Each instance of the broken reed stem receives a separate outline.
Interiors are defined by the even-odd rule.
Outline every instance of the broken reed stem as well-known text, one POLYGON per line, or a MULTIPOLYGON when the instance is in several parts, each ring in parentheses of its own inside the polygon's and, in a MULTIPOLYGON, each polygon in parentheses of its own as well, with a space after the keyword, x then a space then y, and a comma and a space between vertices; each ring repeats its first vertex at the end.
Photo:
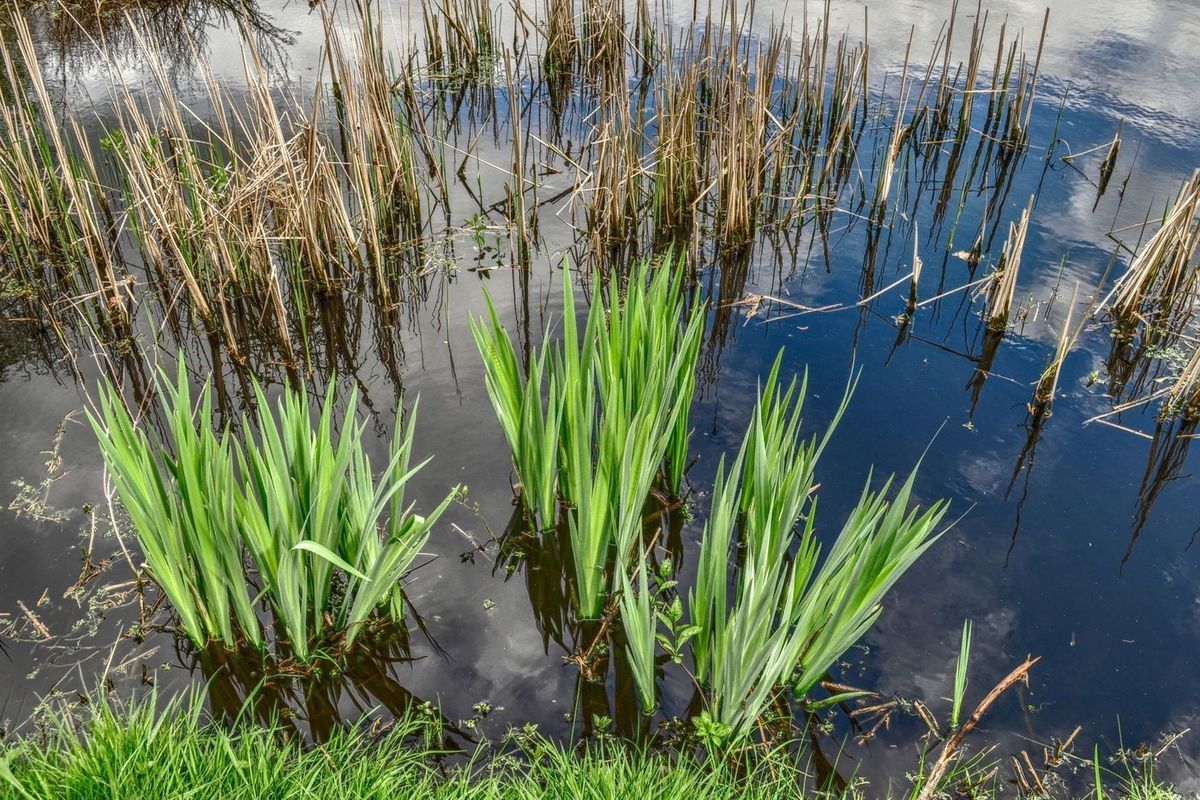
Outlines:
POLYGON ((1121 144, 1121 134, 1123 126, 1123 119, 1120 119, 1114 137, 1109 146, 1106 154, 1099 167, 1100 174, 1097 192, 1097 197, 1103 196, 1114 172, 1118 157, 1121 144))
POLYGON ((1041 660, 1041 656, 1034 658, 1028 658, 1014 669, 1005 677, 987 694, 960 728, 945 742, 936 760, 925 778, 916 800, 931 800, 938 796, 941 782, 952 763, 956 753, 968 734, 977 726, 986 712, 1006 690, 1018 682, 1026 680, 1030 669, 1041 660))
POLYGON ((987 295, 987 304, 988 326, 990 330, 1002 332, 1006 329, 1015 292, 1015 287, 1035 196, 1031 196, 1018 221, 1010 224, 1009 231, 987 295))
MULTIPOLYGON (((1062 366, 1082 331, 1083 324, 1072 330, 1072 321, 1079 288, 1078 282, 1074 287, 1064 323, 1056 344, 1055 352, 1050 362, 1040 375, 1035 391, 1035 399, 1048 411, 1054 399, 1062 366)), ((1086 322, 1086 313, 1083 320, 1086 322)))

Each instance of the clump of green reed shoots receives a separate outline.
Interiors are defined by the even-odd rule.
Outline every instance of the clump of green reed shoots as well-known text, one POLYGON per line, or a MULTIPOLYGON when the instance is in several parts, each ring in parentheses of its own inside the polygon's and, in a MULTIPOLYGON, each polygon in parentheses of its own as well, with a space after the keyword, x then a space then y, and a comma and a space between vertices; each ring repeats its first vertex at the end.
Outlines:
POLYGON ((606 591, 608 566, 615 545, 623 567, 642 531, 642 509, 658 474, 662 473, 674 494, 681 491, 690 433, 688 420, 704 319, 703 305, 695 304, 686 316, 680 263, 669 258, 654 270, 644 262, 629 279, 623 298, 618 281, 611 282, 606 304, 601 297, 592 304, 582 334, 576 324, 574 295, 569 274, 564 272, 563 342, 533 350, 523 378, 514 345, 490 304, 488 322, 473 321, 473 332, 486 367, 488 391, 512 453, 522 489, 521 500, 540 528, 547 531, 558 522, 559 499, 565 502, 574 563, 579 614, 586 619, 600 616, 606 591))
POLYGON ((232 645, 242 636, 255 646, 263 642, 262 630, 246 583, 238 523, 233 448, 228 431, 214 433, 212 393, 207 385, 201 392, 198 405, 194 403, 181 361, 177 383, 158 381, 165 431, 161 437, 136 424, 115 387, 105 383, 99 391, 99 409, 87 412, 109 472, 138 537, 149 574, 171 602, 188 637, 199 646, 215 640, 232 645))
POLYGON ((343 646, 350 646, 376 609, 386 609, 394 619, 404 616, 400 582, 427 540, 432 526, 455 498, 455 490, 448 494, 429 517, 415 515, 403 504, 407 481, 429 461, 410 468, 416 406, 403 432, 392 440, 388 462, 377 479, 364 445, 367 422, 357 422, 357 392, 352 393, 336 438, 332 426, 334 399, 331 386, 319 411, 319 423, 313 428, 307 396, 303 392, 286 391, 273 414, 261 389, 256 385, 258 442, 248 441, 239 462, 245 486, 238 505, 243 537, 278 619, 283 623, 294 653, 303 661, 311 655, 308 642, 322 639, 329 629, 343 636, 343 646))
POLYGON ((357 398, 352 395, 335 436, 333 390, 327 392, 314 427, 306 394, 287 389, 274 410, 256 383, 257 413, 242 425, 258 429, 258 438, 238 442, 227 428, 215 433, 211 385, 206 382, 194 405, 182 363, 174 386, 162 378, 158 381, 166 427, 163 437, 139 428, 113 385, 101 386, 99 409, 89 415, 107 465, 142 546, 150 574, 176 609, 184 632, 200 648, 214 641, 231 647, 242 640, 261 647, 265 637, 248 590, 249 571, 242 554, 248 553, 259 583, 291 655, 303 664, 330 640, 347 649, 378 610, 397 620, 404 615, 400 582, 456 493, 452 491, 427 518, 403 506, 406 483, 426 462, 410 468, 415 412, 392 443, 387 463, 377 478, 364 442, 365 424, 357 422, 357 398))
MULTIPOLYGON (((878 492, 866 488, 823 561, 815 535, 815 466, 850 399, 850 386, 823 438, 799 439, 806 385, 780 385, 778 360, 759 394, 748 431, 732 464, 721 461, 714 486, 709 517, 702 536, 696 583, 688 597, 688 641, 694 665, 693 674, 705 700, 705 713, 726 744, 745 739, 768 708, 789 685, 796 697, 804 697, 842 655, 869 630, 881 612, 883 596, 934 541, 948 504, 939 501, 924 511, 910 505, 915 469, 888 502, 889 479, 878 492)), ((646 586, 641 584, 636 600, 622 601, 625 629, 633 631, 628 650, 642 706, 654 706, 653 649, 646 653, 644 628, 656 624, 645 611, 646 586)), ((623 581, 626 596, 632 594, 628 578, 623 581)))
POLYGON ((639 546, 635 567, 635 578, 631 579, 624 570, 618 570, 617 574, 620 593, 619 607, 626 640, 626 651, 641 709, 646 714, 652 713, 657 704, 656 691, 656 651, 658 640, 658 622, 661 612, 650 588, 648 574, 649 569, 645 551, 639 546), (637 584, 636 593, 633 586, 634 579, 637 584))
MULTIPOLYGON (((737 457, 727 472, 724 458, 718 468, 711 513, 703 535, 697 582, 688 599, 690 622, 685 626, 696 678, 704 696, 710 729, 721 731, 724 744, 743 739, 788 684, 802 698, 844 652, 868 630, 880 613, 882 597, 932 542, 947 505, 939 502, 923 513, 908 508, 915 472, 901 487, 893 501, 884 500, 891 480, 878 492, 865 491, 830 552, 818 569, 819 550, 813 534, 816 500, 812 497, 815 465, 849 400, 849 388, 824 438, 801 442, 799 433, 805 386, 780 387, 778 359, 758 400, 751 424, 737 457), (732 600, 729 596, 731 548, 740 544, 742 548, 732 600)), ((642 708, 653 708, 655 700, 653 637, 659 616, 651 607, 643 557, 638 564, 638 591, 634 593, 629 577, 622 576, 621 612, 628 639, 627 651, 642 708)))

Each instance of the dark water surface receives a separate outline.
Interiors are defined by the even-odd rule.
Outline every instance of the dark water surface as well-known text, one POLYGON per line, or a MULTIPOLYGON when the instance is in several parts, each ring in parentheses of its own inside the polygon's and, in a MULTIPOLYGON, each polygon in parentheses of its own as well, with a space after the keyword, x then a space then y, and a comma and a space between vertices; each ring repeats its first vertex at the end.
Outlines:
MULTIPOLYGON (((676 522, 683 574, 690 575, 717 457, 739 443, 758 378, 783 346, 787 371, 810 371, 810 431, 830 419, 853 367, 863 369, 858 391, 820 466, 819 533, 834 534, 868 475, 905 471, 929 448, 916 488, 921 501, 947 496, 962 519, 896 587, 875 630, 850 655, 841 677, 849 682, 945 709, 963 619, 974 620, 973 698, 1029 654, 1042 656, 1028 688, 1011 692, 993 709, 978 737, 1007 753, 1084 726, 1084 741, 1133 745, 1200 723, 1200 554, 1191 546, 1200 523, 1187 426, 1158 426, 1153 406, 1108 418, 1140 433, 1086 420, 1110 410, 1110 338, 1100 325, 1089 325, 1066 360, 1051 417, 1031 415, 1032 388, 1053 348, 1077 284, 1077 314, 1109 267, 1116 244, 1106 233, 1154 217, 1200 160, 1200 94, 1195 88, 1200 17, 1186 2, 1071 2, 1054 2, 1029 151, 1003 199, 1004 226, 1037 193, 1016 293, 1028 313, 998 346, 986 381, 978 369, 990 346, 968 291, 920 309, 903 336, 894 319, 904 310, 907 283, 859 309, 867 226, 839 218, 826 255, 809 225, 782 251, 761 242, 747 263, 705 268, 698 281, 715 306, 695 408, 694 520, 676 522), (1100 151, 1067 165, 1059 156, 1106 144, 1123 117, 1124 142, 1113 185, 1093 210, 1100 151), (732 305, 759 294, 814 308, 843 303, 841 310, 792 316, 782 304, 732 305)), ((428 543, 433 558, 409 579, 410 600, 424 622, 389 666, 369 665, 296 706, 315 728, 383 704, 401 708, 411 697, 440 705, 449 721, 469 720, 482 700, 495 709, 476 727, 493 735, 530 720, 561 736, 586 724, 567 720, 580 693, 588 710, 619 718, 631 708, 628 684, 580 687, 570 626, 557 626, 552 559, 511 562, 495 543, 513 517, 509 455, 484 389, 482 368, 467 326, 489 290, 516 331, 535 337, 560 309, 558 266, 570 232, 550 218, 543 223, 546 244, 526 274, 482 253, 464 230, 444 237, 443 260, 394 319, 382 322, 365 307, 337 309, 314 336, 318 373, 336 370, 342 388, 358 385, 380 434, 391 431, 398 401, 421 400, 416 450, 436 457, 417 479, 412 496, 426 509, 455 482, 469 486, 469 506, 452 506, 428 543), (475 263, 500 264, 489 272, 468 271, 475 263)), ((0 324, 0 500, 0 610, 9 626, 0 657, 0 700, 5 718, 19 724, 47 692, 89 689, 106 673, 123 688, 154 680, 162 691, 200 682, 213 670, 164 634, 116 641, 138 615, 126 592, 131 575, 118 541, 109 534, 101 458, 82 411, 99 372, 86 338, 68 337, 72 353, 18 319, 0 324), (78 596, 68 596, 94 532, 94 560, 109 562, 78 596), (21 604, 53 634, 45 642, 21 604)), ((957 248, 945 247, 955 215, 934 221, 935 194, 914 189, 902 206, 918 225, 899 224, 878 244, 875 291, 908 273, 918 229, 923 299, 972 280, 953 250, 969 246, 984 201, 974 196, 966 206, 957 248)), ((869 33, 876 70, 899 64, 911 24, 923 58, 949 10, 947 4, 910 1, 871 9, 869 33)), ((279 46, 281 66, 294 81, 307 81, 323 40, 318 19, 296 0, 265 11, 290 39, 279 46)), ((903 718, 852 757, 880 784, 914 767, 919 720, 903 718)), ((83 42, 65 47, 41 26, 48 76, 56 66, 66 95, 77 98, 103 84, 83 42)), ((231 412, 243 395, 235 372, 199 335, 184 340, 188 364, 199 378, 212 371, 229 387, 231 412)), ((213 69, 233 80, 240 73, 239 40, 213 11, 206 42, 213 69)), ((1194 735, 1161 768, 1184 789, 1200 788, 1194 735)), ((997 26, 1004 14, 1036 44, 1039 3, 985 3, 997 26)), ((861 31, 861 4, 834 4, 838 23, 861 31)), ((667 712, 682 712, 689 687, 666 686, 667 712)), ((395 5, 395 31, 409 30, 410 8, 395 5)), ((781 18, 783 7, 759 3, 758 16, 781 18)), ((173 358, 176 343, 165 336, 158 358, 173 358)), ((137 58, 118 52, 131 76, 139 73, 137 58)), ((994 262, 1004 241, 1002 231, 986 251, 994 262)), ((190 79, 185 58, 176 78, 186 90, 190 79)), ((155 353, 149 324, 143 344, 155 353)), ((1114 274, 1129 261, 1122 250, 1114 274)))

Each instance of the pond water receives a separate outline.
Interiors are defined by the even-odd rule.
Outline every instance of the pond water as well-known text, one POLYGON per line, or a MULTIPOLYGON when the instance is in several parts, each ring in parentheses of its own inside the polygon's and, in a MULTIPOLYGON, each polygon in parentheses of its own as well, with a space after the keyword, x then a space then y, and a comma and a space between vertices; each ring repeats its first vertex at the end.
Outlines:
MULTIPOLYGON (((1106 274, 1124 269, 1144 219, 1155 218, 1200 161, 1200 95, 1190 83, 1200 71, 1200 17, 1187 1, 1053 0, 1027 150, 1002 193, 971 193, 959 216, 937 213, 939 173, 917 176, 902 197, 903 214, 875 245, 873 293, 905 278, 915 245, 924 264, 919 296, 925 300, 979 278, 954 251, 969 247, 985 207, 1003 227, 986 245, 984 264, 998 257, 1007 225, 1036 194, 1017 289, 1018 321, 999 343, 984 335, 978 298, 964 290, 924 307, 904 326, 906 280, 860 308, 870 228, 844 213, 823 242, 811 227, 760 242, 741 260, 708 259, 697 280, 712 305, 694 411, 694 520, 674 519, 668 542, 687 580, 718 458, 740 442, 756 384, 783 346, 785 370, 810 374, 806 424, 819 431, 835 410, 849 375, 861 368, 857 392, 821 463, 819 534, 833 535, 873 467, 877 475, 908 471, 927 448, 916 488, 923 502, 946 496, 959 520, 895 588, 878 623, 835 676, 848 683, 943 709, 950 694, 962 620, 974 620, 973 697, 978 697, 1028 654, 1042 657, 1027 686, 1004 695, 975 737, 1004 755, 1083 727, 1083 751, 1149 742, 1200 723, 1200 567, 1193 544, 1200 525, 1189 424, 1158 424, 1153 403, 1088 423, 1113 409, 1110 334, 1102 323, 1087 324, 1062 366, 1052 415, 1032 412, 1033 391, 1071 309, 1076 321, 1106 274), (1121 119, 1123 141, 1112 186, 1097 200, 1098 165, 1121 119), (1060 157, 1103 147, 1068 163, 1060 157)), ((421 621, 401 647, 294 703, 317 735, 335 720, 400 709, 413 698, 438 704, 465 739, 533 721, 559 737, 589 726, 594 713, 622 720, 634 712, 630 685, 618 676, 592 686, 565 660, 579 644, 563 611, 553 555, 515 560, 495 543, 514 518, 509 454, 489 401, 467 320, 483 311, 486 289, 514 331, 536 338, 561 309, 559 264, 573 247, 571 227, 548 206, 530 269, 510 268, 501 230, 468 231, 473 202, 455 185, 429 273, 396 310, 383 314, 365 301, 330 304, 311 333, 312 385, 358 386, 378 433, 391 431, 396 407, 421 397, 416 449, 435 458, 417 478, 417 506, 429 506, 453 484, 469 486, 468 504, 452 506, 429 542, 430 558, 409 578, 408 595, 421 621), (471 720, 480 701, 494 708, 485 720, 471 720)), ((154 682, 164 695, 211 679, 215 668, 164 633, 120 638, 137 617, 123 541, 110 536, 101 458, 83 412, 97 380, 118 358, 75 329, 59 337, 11 314, 0 325, 0 500, 0 622, 2 715, 18 726, 49 692, 92 690, 106 675, 123 691, 154 682), (102 571, 73 594, 87 552, 102 571)), ((866 22, 875 92, 886 73, 894 83, 912 28, 914 63, 926 58, 950 11, 949 4, 908 0, 872 5, 866 22)), ((222 409, 234 413, 246 392, 237 367, 193 325, 149 322, 139 329, 148 358, 169 361, 180 348, 193 375, 227 387, 222 409)), ((311 83, 324 42, 321 19, 302 2, 261 2, 281 82, 311 83)), ((44 70, 74 109, 103 91, 107 77, 82 38, 64 42, 46 16, 33 18, 44 70)), ((922 722, 903 715, 866 745, 852 744, 840 767, 883 787, 913 768, 922 722)), ((222 11, 205 17, 201 57, 231 83, 241 79, 242 38, 222 11)), ((502 118, 467 168, 490 203, 503 194, 490 163, 503 163, 512 136, 502 118)), ((1045 5, 1015 0, 984 4, 992 32, 1005 20, 1035 52, 1045 5)), ((1193 734, 1160 767, 1185 790, 1200 790, 1200 739, 1193 734)), ((397 42, 413 35, 421 8, 393 2, 381 10, 397 42)), ((863 3, 833 1, 833 30, 863 34, 863 3)), ((759 2, 755 24, 803 18, 789 3, 759 2)), ((111 51, 132 82, 147 79, 144 65, 115 38, 111 51)), ((181 55, 170 75, 184 93, 201 91, 188 56, 181 55)), ((690 687, 664 686, 668 713, 682 713, 690 687)), ((213 705, 234 701, 237 681, 214 680, 213 705)), ((287 379, 283 368, 251 357, 270 381, 287 379)), ((835 717, 831 743, 854 731, 843 717, 835 717)), ((664 13, 677 26, 691 17, 689 4, 664 13)), ((973 5, 958 11, 964 29, 976 17, 973 5)), ((509 106, 503 86, 493 91, 500 111, 509 106)))

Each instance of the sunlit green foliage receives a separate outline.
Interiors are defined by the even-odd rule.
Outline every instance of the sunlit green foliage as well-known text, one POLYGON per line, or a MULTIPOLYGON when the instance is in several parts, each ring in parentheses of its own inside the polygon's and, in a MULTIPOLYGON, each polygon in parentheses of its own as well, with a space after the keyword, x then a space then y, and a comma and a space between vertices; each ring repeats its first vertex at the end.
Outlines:
POLYGON ((727 727, 730 740, 745 738, 781 688, 789 684, 802 697, 871 626, 880 612, 882 597, 899 577, 932 542, 947 505, 940 501, 923 513, 908 508, 915 471, 890 503, 885 498, 890 481, 878 492, 865 492, 823 561, 814 534, 816 500, 813 494, 816 462, 849 401, 850 386, 823 439, 798 439, 805 389, 793 380, 786 390, 779 384, 779 359, 759 394, 746 438, 731 465, 719 465, 708 521, 703 534, 696 584, 689 596, 690 621, 699 628, 691 643, 695 675, 704 692, 710 719, 727 727), (731 565, 736 562, 733 592, 729 597, 731 565))
POLYGON ((199 645, 211 640, 236 642, 239 632, 256 645, 264 638, 245 580, 237 516, 232 447, 227 430, 216 436, 213 425, 212 392, 206 384, 195 407, 181 361, 175 385, 164 379, 157 381, 168 448, 160 437, 135 423, 116 389, 107 383, 100 387, 98 410, 88 413, 107 466, 138 536, 149 573, 170 600, 187 635, 199 645))
POLYGON ((174 385, 161 377, 157 382, 166 426, 162 437, 135 422, 113 385, 101 386, 99 408, 89 415, 107 465, 142 546, 148 570, 172 603, 185 633, 200 647, 214 640, 230 647, 242 639, 261 647, 265 637, 249 591, 244 548, 291 654, 303 662, 313 656, 313 647, 333 633, 348 647, 377 609, 398 617, 404 613, 399 583, 428 537, 430 529, 454 497, 453 491, 427 518, 416 515, 402 505, 406 483, 423 464, 410 468, 415 408, 405 429, 393 441, 387 465, 376 477, 364 443, 365 423, 356 422, 356 395, 351 395, 337 436, 333 428, 334 391, 327 392, 314 428, 307 397, 299 391, 285 390, 275 411, 256 383, 257 413, 242 426, 259 432, 241 444, 225 429, 215 434, 211 386, 206 382, 195 406, 182 365, 174 385))
MULTIPOLYGON (((848 788, 821 787, 792 747, 752 748, 700 761, 687 752, 674 755, 611 741, 591 742, 577 746, 554 743, 531 729, 516 731, 507 745, 489 755, 482 748, 474 758, 448 761, 436 724, 420 714, 397 719, 384 736, 371 736, 365 728, 339 728, 318 748, 286 736, 283 726, 208 724, 198 698, 182 697, 161 706, 154 696, 119 707, 98 695, 88 705, 52 713, 39 737, 5 741, 0 752, 0 798, 16 800, 182 800, 202 797, 247 800, 383 800, 402 796, 408 800, 539 800, 543 798, 594 798, 598 800, 786 800, 916 796, 920 783, 910 791, 853 781, 848 788)), ((1101 769, 1098 749, 1094 759, 1075 758, 1088 789, 1073 783, 1050 783, 1044 796, 1053 798, 1118 797, 1133 800, 1178 800, 1183 796, 1155 777, 1152 765, 1136 771, 1101 769)), ((979 800, 1012 794, 1004 780, 965 782, 979 800)), ((695 737, 702 740, 719 735, 722 726, 703 714, 695 737)), ((982 773, 994 775, 995 765, 985 760, 977 765, 982 773)), ((954 776, 965 781, 975 774, 954 776)))
POLYGON ((635 593, 633 582, 624 570, 617 572, 620 583, 620 609, 626 640, 626 650, 641 708, 648 713, 654 710, 657 702, 655 687, 655 654, 657 643, 657 603, 649 588, 648 567, 645 552, 639 547, 635 568, 637 588, 635 593))
POLYGON ((576 323, 574 294, 569 275, 564 272, 564 311, 562 341, 533 350, 523 379, 513 344, 490 305, 488 323, 473 322, 473 331, 487 371, 487 387, 513 455, 522 490, 522 500, 543 530, 557 523, 557 498, 567 503, 567 521, 573 556, 579 615, 586 618, 599 617, 609 585, 608 566, 614 545, 624 568, 642 531, 642 511, 657 475, 664 474, 674 492, 680 489, 690 433, 688 417, 704 320, 703 307, 696 303, 686 315, 681 265, 669 258, 654 269, 648 262, 636 269, 623 287, 616 279, 609 284, 607 303, 600 297, 591 305, 582 333, 576 323))
POLYGON ((285 392, 272 415, 268 400, 256 386, 258 441, 248 441, 240 464, 245 486, 238 503, 241 532, 276 616, 283 625, 294 654, 304 661, 311 655, 309 643, 320 639, 328 628, 345 635, 344 644, 348 647, 377 608, 386 608, 397 618, 404 610, 399 582, 428 538, 430 529, 455 497, 452 491, 426 519, 403 507, 405 484, 426 462, 409 468, 416 407, 405 430, 393 440, 389 460, 377 479, 364 446, 365 422, 356 422, 357 393, 352 393, 336 439, 331 426, 334 402, 332 386, 320 410, 318 426, 312 427, 308 399, 302 392, 285 392), (382 539, 379 527, 386 514, 382 539))
POLYGON ((202 702, 177 701, 158 712, 150 701, 117 710, 100 698, 88 709, 82 722, 60 717, 51 724, 46 741, 6 744, 0 760, 0 797, 27 800, 180 800, 197 797, 248 800, 371 800, 400 797, 412 800, 583 798, 769 800, 804 797, 806 777, 788 749, 750 754, 739 763, 711 759, 701 763, 686 755, 676 758, 614 743, 574 748, 554 743, 535 733, 520 732, 509 748, 512 756, 450 763, 434 760, 444 753, 425 720, 417 715, 397 720, 386 735, 372 738, 364 729, 339 729, 318 748, 307 748, 275 727, 242 725, 235 728, 204 723, 202 702))

